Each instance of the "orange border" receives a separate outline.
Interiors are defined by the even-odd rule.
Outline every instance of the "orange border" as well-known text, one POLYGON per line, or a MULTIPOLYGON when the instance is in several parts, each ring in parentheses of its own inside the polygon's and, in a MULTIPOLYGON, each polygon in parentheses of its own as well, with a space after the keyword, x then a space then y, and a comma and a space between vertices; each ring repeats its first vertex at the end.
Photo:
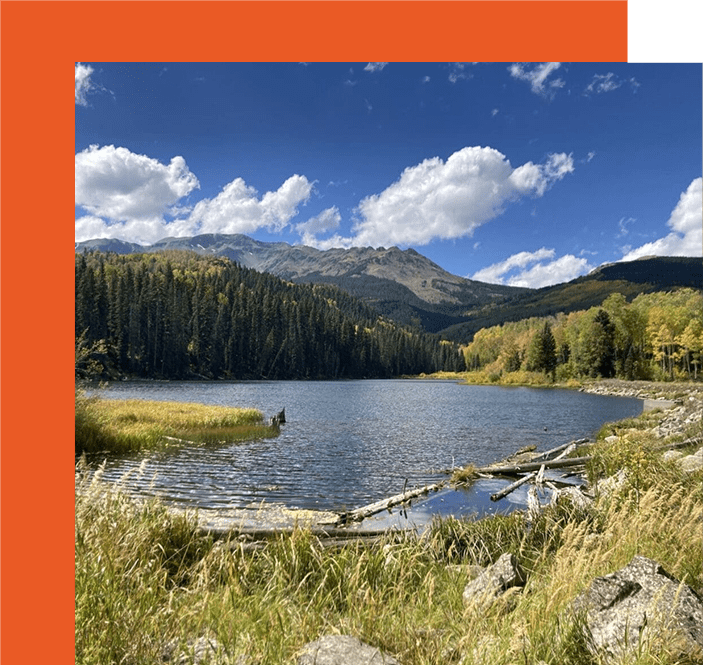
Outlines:
POLYGON ((2 161, 2 230, 0 276, 2 315, 1 528, 2 662, 73 663, 73 433, 73 231, 70 227, 74 112, 70 99, 70 77, 75 61, 313 61, 317 60, 462 61, 627 61, 627 2, 607 2, 506 0, 499 2, 295 2, 1 2, 2 161))
MULTIPOLYGON (((81 52, 93 61, 122 59, 166 61, 189 60, 307 61, 368 59, 362 56, 372 54, 378 60, 457 60, 512 61, 516 60, 627 61, 627 3, 623 0, 595 3, 591 0, 503 0, 498 4, 493 0, 462 2, 437 0, 356 2, 352 0, 325 1, 274 1, 264 2, 139 2, 137 6, 120 2, 58 2, 52 12, 46 2, 41 11, 30 11, 33 26, 46 11, 54 15, 66 43, 65 50, 77 57, 81 52), (69 23, 65 18, 67 11, 75 15, 69 23)), ((43 21, 52 33, 57 24, 43 21)))

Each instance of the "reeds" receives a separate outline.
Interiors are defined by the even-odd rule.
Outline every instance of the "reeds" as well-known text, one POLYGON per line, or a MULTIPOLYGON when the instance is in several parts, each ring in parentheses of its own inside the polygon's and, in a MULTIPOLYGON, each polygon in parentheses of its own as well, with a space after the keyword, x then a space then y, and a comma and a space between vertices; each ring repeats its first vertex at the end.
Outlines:
POLYGON ((261 411, 253 409, 235 408, 176 402, 165 402, 138 400, 110 400, 97 397, 88 397, 80 393, 76 397, 76 455, 86 452, 106 452, 120 453, 167 447, 181 442, 197 444, 241 441, 275 436, 279 432, 276 427, 265 425, 261 411))
MULTIPOLYGON (((564 498, 535 517, 520 513, 477 520, 438 519, 423 537, 392 537, 373 545, 352 542, 338 550, 323 548, 315 535, 303 529, 273 538, 263 550, 247 551, 235 539, 216 542, 199 532, 195 515, 171 513, 156 500, 138 502, 79 467, 76 482, 76 662, 87 665, 158 663, 168 643, 184 650, 202 635, 217 639, 224 663, 247 655, 250 663, 294 663, 300 647, 326 633, 352 634, 390 654, 406 665, 497 665, 526 663, 593 664, 600 662, 588 653, 578 617, 571 614, 571 602, 594 578, 621 568, 637 553, 653 558, 674 576, 701 592, 703 585, 703 473, 685 475, 662 472, 660 464, 642 464, 639 480, 631 474, 617 492, 599 497, 591 508, 577 508, 564 498), (463 606, 461 595, 475 565, 489 565, 505 552, 512 552, 528 575, 527 586, 485 611, 463 606)), ((646 644, 628 663, 643 665, 675 665, 665 640, 646 644)), ((632 469, 640 455, 634 443, 621 453, 618 462, 632 469)))

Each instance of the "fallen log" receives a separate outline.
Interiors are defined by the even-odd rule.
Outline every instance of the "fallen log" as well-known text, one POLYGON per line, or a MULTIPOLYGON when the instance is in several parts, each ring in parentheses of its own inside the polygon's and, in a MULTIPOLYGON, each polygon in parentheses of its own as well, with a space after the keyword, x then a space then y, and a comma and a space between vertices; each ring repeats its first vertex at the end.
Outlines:
MULTIPOLYGON (((361 533, 342 538, 318 538, 316 545, 320 549, 339 549, 350 546, 365 545, 366 547, 390 540, 388 535, 366 535, 361 533)), ((227 548, 232 551, 239 551, 245 553, 262 550, 272 543, 272 539, 265 539, 254 541, 234 541, 227 544, 227 548)))
POLYGON ((350 522, 359 521, 397 505, 402 504, 410 499, 433 492, 438 491, 447 483, 441 482, 420 488, 408 491, 402 493, 351 511, 341 514, 337 522, 338 525, 350 522))
POLYGON ((587 443, 590 439, 584 438, 566 443, 538 455, 531 460, 533 462, 550 459, 554 455, 558 453, 563 453, 554 459, 560 459, 564 454, 568 454, 568 452, 563 452, 570 448, 568 447, 580 445, 587 443))
POLYGON ((242 542, 248 542, 272 539, 281 536, 290 536, 294 533, 300 531, 307 532, 319 539, 348 538, 355 538, 361 535, 368 537, 379 537, 393 533, 403 534, 406 530, 396 529, 391 530, 383 529, 364 530, 363 532, 351 530, 347 528, 320 526, 301 527, 297 526, 269 527, 214 527, 204 526, 199 529, 202 534, 210 536, 214 539, 221 539, 228 538, 242 542))
POLYGON ((670 443, 659 446, 657 446, 654 450, 658 451, 663 450, 672 450, 697 445, 703 444, 703 437, 699 436, 700 437, 693 437, 680 442, 670 443))
POLYGON ((592 459, 592 455, 582 457, 570 458, 555 460, 549 460, 542 462, 527 462, 516 465, 498 465, 482 467, 475 469, 476 473, 496 475, 518 475, 522 473, 533 471, 538 471, 544 465, 545 469, 560 468, 565 468, 584 465, 592 459))
POLYGON ((515 482, 509 485, 499 492, 495 493, 490 496, 491 501, 497 501, 503 498, 511 493, 522 485, 536 477, 538 471, 534 471, 515 482))

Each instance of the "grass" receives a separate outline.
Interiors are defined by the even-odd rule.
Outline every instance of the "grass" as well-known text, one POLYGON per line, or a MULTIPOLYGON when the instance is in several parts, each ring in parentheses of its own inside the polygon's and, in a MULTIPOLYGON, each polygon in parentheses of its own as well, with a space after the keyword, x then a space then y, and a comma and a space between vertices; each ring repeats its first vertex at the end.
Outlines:
MULTIPOLYGON (((618 468, 637 469, 613 495, 599 497, 591 508, 577 508, 565 498, 533 519, 521 512, 474 521, 453 519, 437 520, 422 538, 408 537, 372 545, 351 544, 340 550, 323 549, 315 535, 303 529, 273 539, 265 549, 248 553, 235 541, 216 542, 198 531, 196 514, 173 514, 156 500, 138 502, 79 465, 76 477, 76 663, 83 665, 159 663, 166 644, 185 647, 203 635, 216 639, 231 663, 247 654, 252 664, 294 663, 301 646, 328 633, 353 634, 409 665, 495 665, 528 663, 593 664, 601 662, 588 653, 578 619, 569 611, 572 600, 596 578, 626 565, 636 553, 651 557, 677 578, 702 592, 703 580, 703 472, 687 475, 669 473, 643 432, 632 443, 620 447, 602 441, 593 447, 600 460, 591 471, 596 476, 618 468), (464 606, 461 595, 473 565, 488 565, 505 552, 513 552, 528 575, 527 587, 485 610, 464 606)), ((637 665, 671 665, 684 662, 665 638, 649 642, 628 662, 637 665)))
POLYGON ((468 385, 488 385, 534 387, 580 388, 584 382, 572 378, 562 381, 555 381, 549 376, 541 372, 530 372, 523 370, 512 372, 479 370, 460 372, 438 372, 431 374, 422 374, 418 378, 459 381, 468 385))
POLYGON ((261 412, 257 410, 184 403, 135 400, 110 400, 97 397, 88 397, 79 392, 76 397, 76 454, 95 452, 123 453, 146 449, 161 448, 180 443, 174 439, 202 444, 208 443, 241 441, 275 436, 279 429, 265 424, 261 412))

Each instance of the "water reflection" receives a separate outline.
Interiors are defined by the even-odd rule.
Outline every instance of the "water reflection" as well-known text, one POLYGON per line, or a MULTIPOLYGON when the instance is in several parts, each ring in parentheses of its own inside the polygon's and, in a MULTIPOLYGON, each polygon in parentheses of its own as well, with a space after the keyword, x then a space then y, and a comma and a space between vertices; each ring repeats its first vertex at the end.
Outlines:
MULTIPOLYGON (((216 446, 188 447, 144 455, 131 455, 106 461, 105 477, 114 481, 146 461, 146 473, 126 481, 131 491, 144 495, 156 494, 176 505, 223 510, 252 506, 263 501, 299 509, 346 511, 403 491, 403 487, 418 487, 447 478, 437 470, 470 463, 484 465, 506 456, 525 445, 536 445, 541 451, 594 433, 604 422, 636 415, 643 409, 641 400, 584 394, 573 391, 460 385, 453 382, 399 381, 290 382, 124 382, 109 386, 106 397, 172 400, 259 408, 267 417, 286 408, 287 422, 276 439, 216 446)), ((484 504, 475 492, 469 496, 458 494, 455 503, 468 503, 474 513, 484 504)), ((431 496, 424 510, 431 511, 438 507, 431 496)))

